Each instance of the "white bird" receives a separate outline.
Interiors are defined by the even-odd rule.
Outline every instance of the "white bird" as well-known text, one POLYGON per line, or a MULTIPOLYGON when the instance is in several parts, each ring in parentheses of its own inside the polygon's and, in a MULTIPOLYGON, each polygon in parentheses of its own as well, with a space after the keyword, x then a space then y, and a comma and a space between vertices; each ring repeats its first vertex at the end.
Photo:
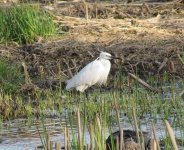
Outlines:
POLYGON ((79 72, 72 78, 71 79, 67 81, 66 90, 71 90, 75 88, 77 91, 84 92, 87 88, 92 86, 96 84, 102 85, 100 84, 105 84, 109 73, 110 72, 111 64, 109 60, 113 58, 112 55, 106 52, 101 52, 99 57, 95 60, 91 62, 87 65, 79 72))

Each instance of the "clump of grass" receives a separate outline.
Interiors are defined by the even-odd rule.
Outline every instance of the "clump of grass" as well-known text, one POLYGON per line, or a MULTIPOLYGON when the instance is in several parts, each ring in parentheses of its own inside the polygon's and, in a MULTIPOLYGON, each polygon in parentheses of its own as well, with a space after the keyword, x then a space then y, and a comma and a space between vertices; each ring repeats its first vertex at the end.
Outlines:
POLYGON ((3 8, 5 9, 0 10, 0 33, 1 41, 7 42, 12 41, 19 42, 17 43, 23 44, 30 43, 34 41, 40 36, 45 38, 55 33, 55 26, 51 15, 47 12, 42 9, 39 6, 35 5, 33 6, 25 5, 24 4, 19 6, 18 5, 14 5, 8 8, 3 8))
POLYGON ((13 65, 9 63, 5 60, 1 58, 0 61, 0 89, 4 92, 10 93, 14 93, 18 92, 19 88, 20 90, 20 86, 24 81, 24 76, 20 69, 20 67, 16 65, 13 65))

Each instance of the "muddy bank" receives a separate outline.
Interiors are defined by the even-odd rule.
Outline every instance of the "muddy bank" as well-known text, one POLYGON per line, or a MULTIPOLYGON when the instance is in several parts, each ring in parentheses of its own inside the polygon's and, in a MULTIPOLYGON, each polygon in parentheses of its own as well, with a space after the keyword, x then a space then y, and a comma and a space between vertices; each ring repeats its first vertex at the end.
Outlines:
POLYGON ((20 63, 25 60, 28 69, 29 75, 33 78, 45 79, 50 78, 57 78, 61 77, 65 79, 69 78, 81 69, 84 65, 98 57, 99 53, 98 51, 106 51, 112 53, 113 55, 120 56, 123 60, 116 62, 112 61, 112 68, 111 75, 114 75, 117 70, 121 69, 125 73, 130 72, 135 74, 138 73, 138 75, 145 78, 151 75, 161 74, 167 71, 171 76, 175 75, 182 78, 184 75, 184 67, 181 61, 178 56, 181 52, 181 48, 184 46, 182 42, 178 40, 169 39, 164 41, 157 41, 153 40, 149 44, 142 43, 148 41, 135 41, 129 40, 125 41, 117 39, 111 41, 107 44, 102 42, 98 43, 92 42, 93 43, 78 41, 76 37, 63 40, 36 44, 28 46, 19 47, 15 49, 10 47, 6 48, 6 53, 15 60, 20 63), (157 42, 162 42, 159 46, 157 42))
MULTIPOLYGON (((180 78, 184 78, 184 65, 181 60, 183 56, 184 38, 184 21, 181 17, 184 15, 183 4, 164 5, 153 5, 135 6, 141 10, 143 7, 152 10, 148 13, 142 13, 142 15, 134 13, 134 5, 129 5, 127 9, 122 5, 114 5, 110 8, 111 4, 104 3, 98 4, 111 10, 120 11, 128 15, 122 18, 118 18, 111 12, 105 11, 110 15, 105 17, 89 17, 88 22, 83 16, 77 15, 79 11, 74 11, 76 15, 72 14, 65 14, 64 10, 69 8, 69 6, 58 5, 56 9, 53 10, 54 20, 56 22, 60 35, 49 39, 45 40, 38 36, 38 41, 29 45, 18 45, 15 43, 10 43, 7 45, 0 45, 0 56, 7 57, 19 63, 25 62, 30 77, 35 79, 56 79, 61 78, 65 80, 69 78, 81 69, 85 65, 98 57, 99 51, 107 51, 122 58, 122 61, 112 62, 112 66, 111 77, 119 70, 126 74, 128 72, 137 74, 143 78, 146 78, 153 75, 162 74, 166 72, 171 76, 176 76, 180 78), (119 7, 123 7, 124 9, 120 9, 119 7)), ((82 9, 78 3, 74 3, 72 8, 79 8, 82 13, 82 9)))

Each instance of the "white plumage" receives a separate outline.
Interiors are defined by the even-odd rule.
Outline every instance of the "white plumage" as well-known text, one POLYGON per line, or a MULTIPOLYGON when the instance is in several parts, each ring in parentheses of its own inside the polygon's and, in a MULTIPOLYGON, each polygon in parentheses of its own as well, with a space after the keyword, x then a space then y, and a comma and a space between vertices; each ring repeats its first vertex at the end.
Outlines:
POLYGON ((79 72, 72 78, 69 80, 67 82, 66 90, 70 90, 76 88, 77 91, 83 92, 89 87, 95 84, 99 84, 100 85, 106 83, 107 78, 110 71, 111 65, 110 61, 109 61, 111 58, 111 54, 105 52, 101 52, 99 57, 98 58, 87 65, 79 72))

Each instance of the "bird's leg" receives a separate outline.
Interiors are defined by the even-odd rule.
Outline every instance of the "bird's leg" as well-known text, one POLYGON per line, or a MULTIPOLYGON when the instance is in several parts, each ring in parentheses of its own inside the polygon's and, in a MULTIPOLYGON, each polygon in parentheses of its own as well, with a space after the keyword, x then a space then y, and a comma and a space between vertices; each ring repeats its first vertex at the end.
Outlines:
POLYGON ((102 93, 102 89, 100 85, 99 90, 100 88, 100 95, 102 93))
POLYGON ((100 94, 103 93, 103 85, 100 85, 99 90, 100 88, 100 94))
MULTIPOLYGON (((87 110, 86 104, 89 99, 88 95, 88 91, 85 91, 84 94, 85 95, 84 102, 84 106, 83 110, 84 114, 83 112, 84 116, 84 124, 86 124, 87 119, 86 115, 87 117, 87 113, 86 108, 87 110)), ((85 131, 84 132, 85 128, 83 128, 83 129, 83 134, 85 131)))
POLYGON ((88 102, 89 100, 89 94, 87 90, 85 92, 85 98, 88 102))

